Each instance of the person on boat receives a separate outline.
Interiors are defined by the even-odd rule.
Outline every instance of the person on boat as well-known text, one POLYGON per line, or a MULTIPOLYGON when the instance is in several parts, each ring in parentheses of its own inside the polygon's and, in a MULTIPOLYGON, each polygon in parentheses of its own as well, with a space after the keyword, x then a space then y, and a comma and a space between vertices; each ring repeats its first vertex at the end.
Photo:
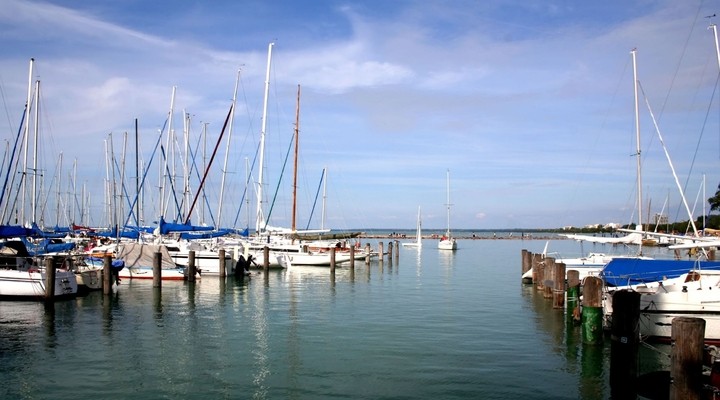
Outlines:
POLYGON ((245 259, 243 255, 239 255, 239 257, 235 267, 235 276, 238 277, 244 276, 250 274, 249 270, 249 266, 252 261, 252 255, 248 255, 248 260, 245 259))

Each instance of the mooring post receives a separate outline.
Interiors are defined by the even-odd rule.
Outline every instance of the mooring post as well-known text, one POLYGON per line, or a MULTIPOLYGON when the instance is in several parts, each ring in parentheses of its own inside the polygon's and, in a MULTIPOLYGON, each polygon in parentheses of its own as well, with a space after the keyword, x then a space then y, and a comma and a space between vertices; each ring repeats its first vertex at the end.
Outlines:
POLYGON ((384 247, 383 242, 379 242, 378 245, 379 261, 381 264, 384 260, 384 247))
POLYGON ((351 272, 354 268, 355 260, 355 246, 353 245, 351 245, 349 249, 350 262, 349 267, 350 265, 351 272))
POLYGON ((598 344, 602 343, 603 335, 602 323, 603 319, 602 296, 603 281, 598 277, 592 276, 585 278, 583 288, 582 315, 582 333, 583 343, 590 344, 598 344))
POLYGON ((542 258, 542 254, 532 254, 531 265, 533 270, 532 277, 532 283, 538 290, 537 286, 539 285, 540 279, 542 276, 541 272, 542 258))
POLYGON ((544 263, 543 297, 548 299, 552 299, 554 287, 555 279, 554 277, 555 273, 555 269, 554 267, 555 263, 555 259, 552 257, 546 257, 544 263))
POLYGON ((155 252, 153 260, 153 287, 157 288, 161 288, 161 281, 162 279, 161 274, 162 256, 162 252, 155 252))
POLYGON ((366 258, 365 256, 365 261, 366 265, 370 264, 371 254, 371 247, 370 243, 366 243, 365 250, 366 258))
POLYGON ((333 273, 335 272, 336 264, 336 249, 335 247, 331 247, 330 250, 330 272, 333 273))
POLYGON ((112 259, 110 255, 105 255, 103 258, 103 274, 102 272, 103 280, 103 294, 108 295, 112 293, 112 268, 111 270, 112 264, 112 259))
POLYGON ((388 242, 388 261, 391 265, 393 262, 393 242, 392 240, 388 242))
POLYGON ((671 375, 670 393, 669 400, 694 399, 700 399, 703 386, 702 376, 703 360, 704 336, 706 321, 700 318, 682 317, 677 317, 672 320, 671 335, 672 342, 670 375, 671 375))
POLYGON ((265 273, 267 274, 269 270, 269 248, 268 246, 264 246, 263 251, 263 268, 265 273))
POLYGON ((53 256, 47 256, 44 260, 46 277, 45 282, 45 301, 50 302, 54 301, 55 293, 55 280, 56 272, 54 264, 53 256))
POLYGON ((400 254, 399 250, 400 246, 400 242, 397 240, 395 240, 395 259, 396 263, 399 263, 399 254, 400 254))
POLYGON ((222 278, 226 277, 227 274, 226 269, 226 252, 224 248, 220 248, 218 252, 218 258, 219 266, 218 264, 219 272, 219 277, 222 278))
POLYGON ((544 288, 545 272, 546 266, 545 261, 542 257, 542 255, 537 255, 540 256, 540 260, 534 267, 536 270, 536 274, 534 278, 534 282, 536 286, 536 291, 544 292, 544 288))
POLYGON ((553 299, 553 308, 564 309, 565 295, 566 266, 564 263, 563 263, 554 262, 554 274, 553 272, 554 279, 554 284, 552 293, 553 299))
POLYGON ((612 399, 636 398, 637 393, 638 361, 640 302, 641 293, 630 290, 617 290, 612 295, 612 302, 611 343, 610 376, 611 395, 612 399))
POLYGON ((521 252, 521 276, 522 276, 527 272, 531 269, 530 260, 528 256, 531 256, 531 253, 526 249, 522 249, 521 252))
POLYGON ((580 288, 579 271, 575 270, 567 270, 567 289, 566 312, 566 318, 570 321, 580 323, 580 311, 579 302, 580 288))
POLYGON ((195 252, 194 250, 190 250, 188 256, 188 260, 187 273, 186 280, 189 282, 194 282, 195 280, 196 269, 195 260, 195 252))

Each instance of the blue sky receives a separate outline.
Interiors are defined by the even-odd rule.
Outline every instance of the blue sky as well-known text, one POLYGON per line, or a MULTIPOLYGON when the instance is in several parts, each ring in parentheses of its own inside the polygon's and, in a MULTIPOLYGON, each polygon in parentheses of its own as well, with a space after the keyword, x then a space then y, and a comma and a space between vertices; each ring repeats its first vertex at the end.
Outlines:
MULTIPOLYGON (((294 130, 297 85, 301 85, 298 185, 298 227, 306 227, 324 167, 327 171, 326 228, 415 228, 417 206, 421 206, 425 228, 445 228, 446 171, 450 169, 451 227, 461 229, 579 226, 596 223, 626 223, 636 220, 635 139, 631 50, 637 48, 638 78, 644 91, 640 112, 644 214, 665 211, 671 220, 688 218, 680 205, 680 196, 645 101, 649 103, 691 208, 699 215, 720 181, 720 104, 715 92, 719 68, 709 16, 720 11, 720 1, 609 1, 601 2, 543 1, 215 1, 211 2, 83 1, 4 1, 0 12, 0 85, 5 116, 2 121, 6 146, 14 142, 27 94, 29 58, 35 58, 34 79, 41 80, 41 155, 46 187, 51 187, 60 175, 65 192, 71 175, 89 191, 90 224, 102 225, 108 218, 105 212, 106 144, 111 136, 116 156, 121 159, 124 132, 128 132, 127 175, 134 176, 134 120, 138 119, 142 160, 147 163, 169 110, 172 88, 176 87, 173 124, 182 150, 183 113, 190 114, 190 142, 197 146, 207 123, 206 160, 219 135, 231 101, 238 71, 241 75, 227 170, 222 225, 247 225, 247 206, 238 211, 245 186, 246 159, 253 160, 259 139, 268 43, 274 42, 267 129, 266 192, 271 197, 279 186, 271 224, 289 226, 292 159, 278 185, 285 154, 294 130), (59 153, 64 154, 61 174, 56 172, 59 153)), ((207 179, 208 201, 216 215, 226 143, 224 138, 207 179)), ((148 177, 144 219, 152 221, 161 213, 153 194, 159 180, 148 177)), ((320 199, 309 227, 320 227, 320 199)), ((54 207, 49 203, 47 220, 54 221, 54 207)), ((192 222, 200 220, 200 211, 193 212, 192 222)), ((157 174, 157 158, 150 170, 157 174)))

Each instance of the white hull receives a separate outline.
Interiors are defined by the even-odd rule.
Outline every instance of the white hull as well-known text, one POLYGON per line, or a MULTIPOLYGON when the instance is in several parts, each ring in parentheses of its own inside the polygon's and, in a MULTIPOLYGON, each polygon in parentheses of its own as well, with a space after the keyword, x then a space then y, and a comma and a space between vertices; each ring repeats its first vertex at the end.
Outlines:
POLYGON ((103 269, 97 267, 89 266, 80 268, 75 274, 77 281, 78 286, 84 286, 88 290, 101 290, 103 286, 103 269))
MULTIPOLYGON (((637 285, 631 288, 640 293, 640 319, 639 323, 641 336, 653 340, 668 341, 671 337, 672 320, 677 317, 703 318, 706 322, 705 333, 705 341, 720 343, 720 271, 714 270, 690 271, 678 277, 645 285, 637 285)), ((613 311, 612 296, 608 295, 605 300, 604 309, 607 322, 611 320, 613 311)))
MULTIPOLYGON (((195 251, 195 265, 200 274, 205 275, 219 275, 219 257, 218 253, 211 251, 195 251)), ((179 266, 187 266, 189 263, 189 253, 181 252, 170 252, 172 260, 179 266)), ((226 251, 225 260, 225 271, 227 275, 231 275, 234 273, 235 263, 231 256, 226 251)))
MULTIPOLYGON (((286 253, 291 265, 318 266, 331 266, 331 257, 330 253, 286 253)), ((335 258, 335 263, 338 264, 350 261, 351 258, 349 253, 336 253, 335 258)))
MULTIPOLYGON (((125 267, 119 273, 119 279, 154 279, 153 269, 152 267, 125 267)), ((182 280, 186 279, 185 268, 176 268, 172 269, 161 269, 161 280, 182 280)), ((197 274, 196 279, 201 278, 197 274)))
POLYGON ((438 249, 443 250, 456 250, 457 248, 457 243, 455 239, 453 238, 449 238, 451 239, 444 239, 439 242, 438 243, 438 249))
MULTIPOLYGON (((43 298, 45 295, 45 272, 32 271, 25 271, 9 269, 0 269, 0 297, 6 298, 35 299, 43 298)), ((66 270, 57 269, 55 277, 55 297, 70 297, 77 294, 77 281, 74 273, 66 270)))

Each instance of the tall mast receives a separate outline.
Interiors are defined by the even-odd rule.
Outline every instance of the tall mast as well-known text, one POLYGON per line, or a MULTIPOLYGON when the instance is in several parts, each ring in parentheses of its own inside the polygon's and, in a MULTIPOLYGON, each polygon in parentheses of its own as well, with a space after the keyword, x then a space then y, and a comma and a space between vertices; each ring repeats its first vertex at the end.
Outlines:
POLYGON ((229 123, 228 137, 227 142, 224 161, 222 171, 221 184, 219 198, 218 213, 217 217, 216 228, 220 228, 223 204, 223 197, 225 185, 225 181, 227 170, 227 166, 231 141, 236 103, 237 98, 237 94, 241 71, 241 69, 238 69, 232 100, 232 114, 229 123))
POLYGON ((446 210, 447 208, 447 234, 446 234, 449 239, 450 235, 450 187, 449 174, 449 170, 448 168, 446 175, 447 197, 446 210))
POLYGON ((256 233, 260 234, 260 229, 264 228, 265 222, 262 208, 263 198, 263 183, 265 140, 267 120, 267 111, 269 91, 272 50, 275 43, 271 42, 268 47, 268 54, 266 74, 262 120, 261 129, 260 152, 257 196, 256 233))
POLYGON ((640 133, 639 110, 638 84, 637 73, 636 54, 637 50, 634 49, 631 51, 633 64, 634 102, 635 120, 636 142, 636 149, 637 187, 638 226, 641 230, 643 229, 642 220, 642 205, 643 201, 642 196, 642 185, 641 162, 641 150, 640 133))
POLYGON ((37 180, 38 168, 38 151, 39 119, 39 98, 40 82, 38 79, 35 83, 35 108, 33 150, 32 182, 31 206, 32 214, 32 223, 38 223, 37 207, 37 202, 38 184, 37 180))
POLYGON ((22 195, 21 200, 21 217, 20 221, 25 222, 25 209, 26 183, 27 165, 29 133, 30 126, 29 121, 31 107, 32 95, 34 58, 30 58, 30 62, 28 80, 28 88, 26 104, 26 117, 27 121, 24 127, 23 148, 24 159, 23 159, 21 179, 21 191, 22 195))
POLYGON ((298 83, 297 99, 295 125, 295 137, 294 160, 293 192, 292 203, 292 210, 291 229, 293 232, 296 231, 296 219, 297 197, 297 174, 298 160, 299 138, 299 123, 300 101, 300 97, 301 91, 300 86, 298 83))

